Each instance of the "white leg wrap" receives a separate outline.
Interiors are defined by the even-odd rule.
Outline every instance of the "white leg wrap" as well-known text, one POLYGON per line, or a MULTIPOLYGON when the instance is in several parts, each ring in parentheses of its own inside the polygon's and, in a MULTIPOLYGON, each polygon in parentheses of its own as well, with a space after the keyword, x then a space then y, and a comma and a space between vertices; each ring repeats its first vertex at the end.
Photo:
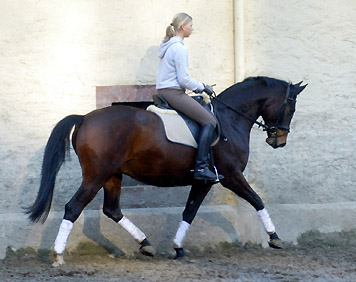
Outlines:
POLYGON ((141 243, 146 237, 144 233, 138 228, 128 219, 124 216, 118 223, 133 236, 135 240, 139 243, 141 243))
POLYGON ((183 220, 180 224, 174 239, 173 241, 175 249, 176 248, 181 248, 182 244, 183 241, 190 226, 190 224, 184 221, 183 220))
POLYGON ((66 246, 67 240, 71 231, 73 227, 73 223, 71 221, 63 219, 59 229, 59 231, 54 244, 54 251, 58 254, 62 254, 64 251, 66 246))
POLYGON ((258 215, 259 215, 267 233, 271 234, 275 232, 275 227, 269 215, 269 214, 265 208, 264 209, 257 211, 258 215))

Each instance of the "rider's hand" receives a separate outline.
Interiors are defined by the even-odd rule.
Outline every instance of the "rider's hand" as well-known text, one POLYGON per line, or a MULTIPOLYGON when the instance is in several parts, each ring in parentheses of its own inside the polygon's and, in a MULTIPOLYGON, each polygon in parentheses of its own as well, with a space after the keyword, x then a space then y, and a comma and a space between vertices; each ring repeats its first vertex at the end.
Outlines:
POLYGON ((212 96, 214 92, 213 89, 214 88, 210 85, 204 85, 204 90, 202 90, 210 96, 212 96))

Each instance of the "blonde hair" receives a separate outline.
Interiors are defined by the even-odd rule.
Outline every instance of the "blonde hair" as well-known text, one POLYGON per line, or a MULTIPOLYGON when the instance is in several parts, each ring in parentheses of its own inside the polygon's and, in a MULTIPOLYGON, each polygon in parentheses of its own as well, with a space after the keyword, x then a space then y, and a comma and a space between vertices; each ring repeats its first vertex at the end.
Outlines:
POLYGON ((192 21, 192 17, 189 15, 185 13, 177 13, 173 18, 172 22, 166 29, 166 35, 164 38, 163 42, 167 42, 168 41, 174 36, 175 36, 176 31, 178 31, 181 26, 186 24, 192 21))

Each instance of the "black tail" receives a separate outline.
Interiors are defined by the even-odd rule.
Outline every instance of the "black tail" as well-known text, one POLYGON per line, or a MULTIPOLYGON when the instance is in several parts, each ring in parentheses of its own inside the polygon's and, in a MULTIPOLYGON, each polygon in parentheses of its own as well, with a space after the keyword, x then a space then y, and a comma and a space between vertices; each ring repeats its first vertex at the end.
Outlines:
POLYGON ((61 166, 65 160, 65 154, 68 149, 69 151, 70 141, 69 139, 71 131, 74 125, 77 127, 83 122, 83 116, 77 115, 70 115, 61 120, 53 129, 48 141, 45 149, 41 173, 41 179, 40 188, 35 201, 31 207, 27 208, 26 213, 29 214, 30 221, 36 222, 42 219, 43 223, 48 216, 50 210, 53 194, 56 176, 61 166))

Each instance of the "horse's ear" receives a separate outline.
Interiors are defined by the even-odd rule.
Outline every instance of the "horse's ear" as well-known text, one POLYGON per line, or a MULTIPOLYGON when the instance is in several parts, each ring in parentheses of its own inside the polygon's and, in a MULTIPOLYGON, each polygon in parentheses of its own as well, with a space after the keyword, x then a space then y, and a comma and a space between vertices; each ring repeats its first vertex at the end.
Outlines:
POLYGON ((296 89, 300 87, 303 82, 303 81, 298 82, 300 83, 294 84, 294 85, 296 89))
POLYGON ((296 84, 297 88, 296 86, 296 95, 298 95, 300 93, 305 89, 308 84, 306 84, 303 86, 301 86, 302 80, 300 83, 296 84))

